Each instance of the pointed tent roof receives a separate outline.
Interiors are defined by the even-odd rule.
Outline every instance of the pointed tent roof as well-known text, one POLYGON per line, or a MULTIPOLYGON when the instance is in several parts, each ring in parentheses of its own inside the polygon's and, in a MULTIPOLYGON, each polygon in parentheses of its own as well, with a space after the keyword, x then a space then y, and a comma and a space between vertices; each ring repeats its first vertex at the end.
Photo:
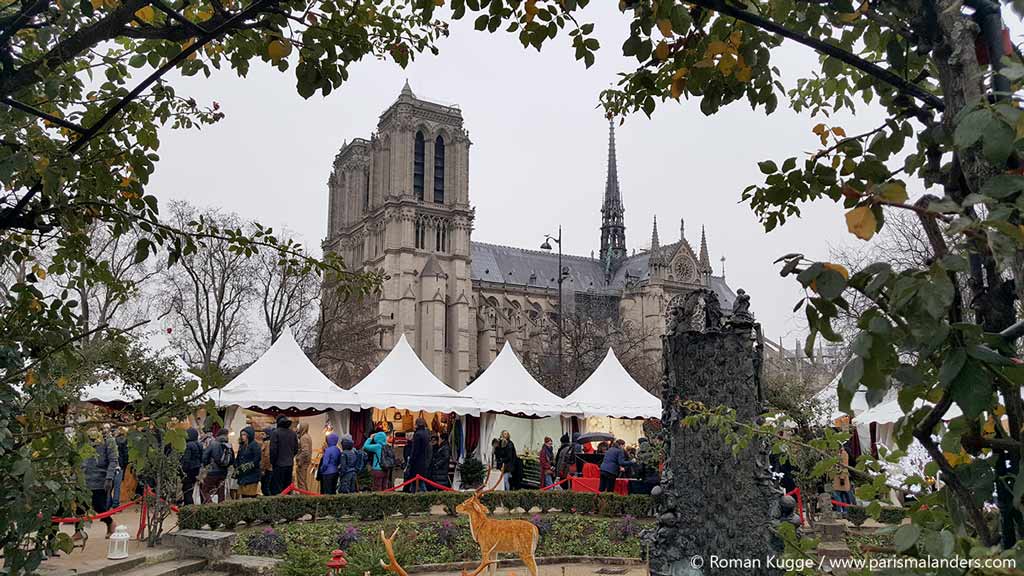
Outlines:
POLYGON ((583 413, 585 417, 604 416, 623 418, 660 418, 662 414, 661 400, 647 391, 630 376, 610 348, 605 358, 591 376, 576 390, 565 399, 568 410, 583 413))
POLYGON ((501 351, 485 371, 464 390, 461 394, 472 399, 478 403, 482 411, 501 412, 541 417, 560 415, 567 412, 567 404, 565 400, 546 389, 528 373, 507 340, 501 351))
POLYGON ((460 395, 437 378, 422 362, 403 335, 381 363, 351 390, 357 394, 362 408, 396 408, 414 411, 453 412, 460 414, 479 415, 480 409, 473 399, 460 395))
POLYGON ((262 409, 335 410, 351 409, 358 410, 360 406, 355 394, 351 391, 338 387, 316 368, 299 346, 290 330, 286 329, 263 355, 220 390, 216 405, 221 406, 257 407, 262 409))

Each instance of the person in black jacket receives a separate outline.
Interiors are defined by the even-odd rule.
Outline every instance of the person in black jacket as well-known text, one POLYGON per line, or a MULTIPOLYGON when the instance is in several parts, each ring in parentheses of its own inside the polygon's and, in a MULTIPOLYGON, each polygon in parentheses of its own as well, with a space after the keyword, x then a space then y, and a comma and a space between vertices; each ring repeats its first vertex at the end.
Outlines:
POLYGON ((186 432, 186 447, 180 459, 181 468, 183 477, 182 482, 183 502, 187 505, 194 504, 194 489, 198 475, 202 466, 203 448, 198 439, 199 438, 198 431, 194 428, 189 428, 186 432))
POLYGON ((240 496, 244 498, 252 498, 260 495, 260 476, 261 446, 255 439, 255 431, 251 426, 247 426, 241 432, 239 438, 239 453, 236 461, 235 470, 238 483, 240 496))
POLYGON ((511 441, 509 432, 506 430, 500 434, 499 445, 497 451, 497 464, 503 473, 504 489, 507 491, 513 488, 512 478, 518 463, 518 456, 513 442, 511 441))
MULTIPOLYGON (((430 465, 432 460, 431 437, 424 418, 416 418, 416 429, 414 433, 407 459, 406 480, 414 478, 417 474, 427 478, 430 473, 430 465)), ((421 481, 413 483, 413 492, 419 492, 426 490, 426 484, 421 481)))
POLYGON ((271 490, 271 495, 278 495, 292 483, 294 460, 298 450, 298 439, 296 433, 291 428, 292 421, 285 416, 280 416, 277 420, 277 427, 270 438, 270 455, 272 467, 271 490))
POLYGON ((204 451, 202 459, 203 464, 206 468, 206 474, 201 485, 201 500, 204 504, 212 502, 212 498, 216 494, 218 503, 226 500, 225 482, 228 470, 233 458, 232 450, 228 442, 228 432, 226 428, 221 428, 217 436, 204 451))
MULTIPOLYGON (((432 438, 432 442, 433 446, 431 468, 429 478, 434 482, 443 486, 450 487, 451 485, 448 473, 451 452, 446 437, 442 435, 434 434, 432 438)), ((428 488, 434 490, 440 490, 435 487, 428 488)))

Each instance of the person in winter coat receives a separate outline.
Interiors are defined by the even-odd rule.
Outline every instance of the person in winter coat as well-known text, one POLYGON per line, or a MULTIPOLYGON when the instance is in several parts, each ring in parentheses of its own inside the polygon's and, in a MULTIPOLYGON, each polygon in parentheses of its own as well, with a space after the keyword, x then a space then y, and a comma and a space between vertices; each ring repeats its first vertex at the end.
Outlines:
POLYGON ((219 503, 226 500, 225 490, 227 473, 232 459, 230 453, 232 449, 228 443, 228 432, 226 428, 222 428, 214 440, 203 453, 202 462, 206 470, 206 474, 201 484, 201 500, 204 505, 211 502, 215 494, 219 503))
POLYGON ((322 457, 319 470, 321 479, 321 494, 336 494, 339 476, 339 467, 341 464, 341 451, 337 445, 339 440, 338 435, 334 433, 330 433, 327 437, 327 446, 322 457))
POLYGON ((109 501, 108 509, 120 506, 120 500, 121 490, 125 472, 127 470, 128 462, 127 428, 120 427, 114 439, 117 448, 118 458, 118 468, 111 492, 109 501))
POLYGON ((239 493, 242 498, 253 498, 260 494, 261 445, 255 440, 255 430, 250 426, 246 426, 239 435, 239 451, 235 466, 236 477, 239 487, 239 493))
POLYGON ((261 474, 260 479, 261 493, 265 496, 271 495, 270 488, 271 488, 272 472, 273 468, 270 456, 270 439, 273 433, 273 428, 268 426, 262 430, 263 436, 260 441, 261 447, 261 461, 260 468, 261 474))
POLYGON ((283 415, 277 419, 277 427, 272 434, 270 442, 270 456, 273 469, 272 473, 271 490, 272 495, 278 495, 292 483, 295 456, 298 452, 298 439, 296 433, 291 428, 292 421, 283 415))
POLYGON ((355 481, 358 471, 356 467, 359 459, 354 449, 354 443, 352 437, 347 434, 341 437, 341 457, 339 466, 338 483, 337 493, 346 494, 355 492, 355 481))
MULTIPOLYGON (((420 417, 415 420, 416 429, 413 436, 412 442, 408 445, 410 449, 407 456, 406 480, 413 478, 417 475, 428 477, 430 465, 432 460, 430 434, 424 418, 420 417)), ((427 485, 420 480, 412 484, 414 492, 425 491, 427 485)))
POLYGON ((602 492, 614 492, 615 485, 615 481, 620 471, 626 466, 635 464, 627 458, 624 448, 625 444, 624 440, 618 438, 605 453, 600 468, 600 484, 599 490, 602 492))
POLYGON ((387 484, 391 474, 391 470, 382 468, 381 459, 384 447, 388 442, 387 434, 383 430, 379 429, 365 441, 362 447, 363 451, 367 453, 370 459, 371 475, 373 479, 373 491, 382 491, 388 488, 387 484))
POLYGON ((581 433, 575 432, 572 435, 572 462, 576 470, 576 475, 582 475, 583 466, 585 462, 578 456, 585 453, 583 445, 578 440, 581 433))
POLYGON ((549 437, 545 437, 544 442, 539 455, 542 487, 546 487, 554 483, 554 459, 553 440, 549 437))
POLYGON ((309 490, 309 475, 312 456, 312 442, 311 437, 308 432, 308 424, 305 422, 300 422, 297 427, 298 439, 298 451, 295 458, 295 483, 297 488, 307 491, 309 490))
POLYGON ((180 463, 182 471, 182 486, 183 500, 184 504, 189 505, 194 504, 194 488, 196 484, 197 478, 202 467, 203 448, 199 441, 199 436, 198 431, 194 428, 189 428, 186 432, 186 447, 180 459, 180 463))
POLYGON ((573 458, 572 445, 568 434, 563 434, 560 439, 560 446, 555 457, 555 473, 559 481, 564 480, 570 476, 572 470, 573 458))
POLYGON ((497 465, 502 471, 503 475, 504 489, 509 490, 513 489, 512 477, 517 465, 518 457, 514 443, 511 441, 509 432, 506 430, 501 432, 499 443, 497 450, 497 465))
MULTIPOLYGON (((442 486, 451 487, 451 483, 448 475, 451 453, 446 436, 435 434, 432 439, 433 443, 431 468, 429 478, 434 482, 442 486)), ((433 490, 440 490, 435 487, 429 487, 433 490)))
MULTIPOLYGON (((91 502, 93 511, 98 514, 108 511, 109 497, 117 472, 119 462, 116 442, 112 437, 106 436, 99 430, 90 430, 91 445, 96 453, 82 463, 86 486, 91 492, 91 502)), ((113 521, 111 517, 106 517, 101 520, 107 526, 106 535, 108 539, 113 532, 113 521)), ((80 526, 76 526, 74 539, 81 539, 82 535, 80 526)))

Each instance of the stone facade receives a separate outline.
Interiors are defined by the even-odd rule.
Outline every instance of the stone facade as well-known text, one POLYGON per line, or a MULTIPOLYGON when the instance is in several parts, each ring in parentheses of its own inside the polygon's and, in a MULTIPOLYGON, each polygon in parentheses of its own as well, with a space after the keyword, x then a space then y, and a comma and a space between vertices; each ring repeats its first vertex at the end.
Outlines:
MULTIPOLYGON (((379 270, 386 275, 378 305, 378 341, 383 356, 404 332, 424 363, 447 384, 459 390, 480 370, 487 367, 507 340, 519 351, 550 353, 552 320, 558 315, 557 253, 471 242, 474 213, 469 197, 469 137, 459 108, 417 98, 407 83, 396 100, 381 116, 376 133, 369 139, 355 139, 345 144, 337 155, 329 182, 328 234, 323 248, 341 255, 352 269, 379 270)), ((664 314, 671 300, 699 288, 712 289, 727 306, 734 296, 722 277, 713 276, 704 231, 698 253, 690 246, 680 222, 680 240, 662 247, 655 220, 649 250, 630 256, 625 251, 624 211, 615 154, 614 128, 610 126, 608 179, 602 204, 600 258, 563 255, 563 302, 567 314, 578 306, 585 309, 602 308, 640 325, 651 335, 643 348, 654 360, 660 360, 664 314)))

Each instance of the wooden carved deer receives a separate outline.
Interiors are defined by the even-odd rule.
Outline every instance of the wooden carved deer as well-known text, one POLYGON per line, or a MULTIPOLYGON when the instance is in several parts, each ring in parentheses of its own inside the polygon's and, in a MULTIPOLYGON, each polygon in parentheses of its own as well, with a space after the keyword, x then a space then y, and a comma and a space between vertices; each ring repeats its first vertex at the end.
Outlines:
MULTIPOLYGON (((380 564, 386 571, 394 573, 400 576, 409 576, 405 570, 397 561, 393 548, 393 541, 398 532, 397 527, 390 538, 386 537, 383 530, 380 531, 380 537, 384 545, 389 559, 389 563, 385 564, 383 560, 379 560, 380 564)), ((472 573, 468 573, 463 569, 460 576, 478 576, 486 568, 491 565, 493 561, 489 560, 490 553, 483 557, 480 564, 472 573)), ((491 552, 495 549, 492 547, 491 552)))
MULTIPOLYGON (((535 554, 539 539, 539 530, 533 523, 523 520, 494 520, 488 516, 490 511, 480 500, 481 496, 497 488, 497 483, 490 490, 478 489, 470 498, 457 506, 456 511, 469 517, 471 533, 474 540, 480 545, 482 557, 496 563, 498 552, 515 552, 526 566, 532 576, 537 576, 538 572, 535 558, 535 554)), ((489 574, 493 575, 497 567, 492 565, 489 569, 489 574)))

